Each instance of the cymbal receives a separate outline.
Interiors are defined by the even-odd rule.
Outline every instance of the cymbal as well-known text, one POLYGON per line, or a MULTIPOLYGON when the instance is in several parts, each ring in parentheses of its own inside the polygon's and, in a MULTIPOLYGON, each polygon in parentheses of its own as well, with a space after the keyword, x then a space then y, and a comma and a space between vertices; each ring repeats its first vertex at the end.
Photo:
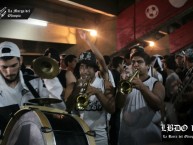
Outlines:
POLYGON ((48 105, 57 103, 61 103, 62 101, 63 100, 52 98, 37 98, 33 99, 30 99, 29 102, 34 103, 36 103, 40 105, 48 105))

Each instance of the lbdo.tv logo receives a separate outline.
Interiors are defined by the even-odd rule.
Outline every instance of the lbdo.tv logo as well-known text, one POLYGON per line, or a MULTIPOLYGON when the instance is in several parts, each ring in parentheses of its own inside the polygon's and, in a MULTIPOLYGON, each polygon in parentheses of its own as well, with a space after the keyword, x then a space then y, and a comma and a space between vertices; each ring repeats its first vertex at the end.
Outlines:
MULTIPOLYGON (((181 131, 184 132, 188 130, 188 125, 184 124, 185 125, 171 124, 161 124, 161 130, 164 132, 177 132, 181 131)), ((191 128, 193 132, 193 124, 191 127, 191 128)))

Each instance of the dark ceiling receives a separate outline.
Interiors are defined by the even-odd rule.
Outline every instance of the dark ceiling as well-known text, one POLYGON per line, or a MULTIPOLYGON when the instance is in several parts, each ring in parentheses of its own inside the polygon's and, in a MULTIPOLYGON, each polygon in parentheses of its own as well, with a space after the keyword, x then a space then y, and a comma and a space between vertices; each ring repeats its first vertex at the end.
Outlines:
POLYGON ((118 14, 129 6, 136 2, 141 1, 139 0, 44 0, 35 2, 34 0, 27 0, 29 1, 23 0, 4 0, 0 2, 0 3, 2 6, 5 5, 13 5, 18 4, 16 5, 25 4, 32 4, 39 3, 45 4, 45 6, 51 4, 57 4, 66 7, 71 7, 79 9, 83 9, 89 11, 110 15, 114 15, 114 16, 118 15, 118 14))
MULTIPOLYGON (((65 12, 61 10, 63 7, 66 13, 68 13, 66 9, 65 8, 73 8, 75 10, 77 9, 85 11, 89 11, 90 13, 101 14, 106 16, 115 17, 121 12, 125 9, 137 2, 142 1, 140 0, 45 0, 39 1, 27 0, 29 1, 23 0, 16 0, 18 1, 12 0, 7 0, 6 3, 9 2, 9 4, 30 4, 36 6, 44 7, 48 9, 52 7, 48 6, 55 4, 55 8, 60 9, 57 11, 63 12, 65 12)), ((165 35, 164 33, 170 34, 172 32, 176 29, 180 28, 180 27, 193 19, 193 11, 189 11, 188 13, 182 14, 175 18, 169 21, 158 29, 145 36, 146 37, 151 37, 156 40, 161 38, 165 35)), ((69 15, 73 15, 73 13, 69 13, 69 15)))
MULTIPOLYGON (((66 8, 73 8, 74 10, 79 9, 84 11, 88 11, 91 13, 96 13, 112 17, 114 16, 116 17, 121 12, 125 9, 137 2, 142 1, 140 0, 44 0, 40 1, 28 0, 29 1, 23 0, 5 0, 0 2, 1 5, 11 4, 15 5, 22 5, 24 4, 39 7, 44 7, 48 9, 53 7, 49 7, 52 5, 57 8, 59 12, 65 12, 61 10, 61 9, 65 9, 66 14, 67 13, 68 13, 66 8)), ((156 32, 163 31, 169 33, 171 33, 172 29, 175 29, 180 27, 185 24, 189 21, 193 19, 193 11, 188 12, 190 13, 183 14, 172 20, 162 27, 156 32)), ((159 37, 158 38, 164 33, 157 34, 154 32, 155 37, 159 37)), ((70 13, 71 15, 74 13, 70 13)))

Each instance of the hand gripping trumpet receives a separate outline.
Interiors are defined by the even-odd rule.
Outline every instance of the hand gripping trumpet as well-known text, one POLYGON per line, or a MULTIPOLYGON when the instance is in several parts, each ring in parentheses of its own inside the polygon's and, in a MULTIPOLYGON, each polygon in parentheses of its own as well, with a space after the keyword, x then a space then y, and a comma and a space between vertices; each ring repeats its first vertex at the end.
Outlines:
POLYGON ((90 81, 86 81, 88 82, 84 82, 82 85, 82 88, 81 88, 76 100, 76 105, 77 109, 82 110, 83 110, 88 106, 89 100, 88 101, 89 97, 88 94, 86 92, 87 88, 90 83, 90 81))
POLYGON ((133 87, 132 83, 131 83, 134 78, 135 77, 139 74, 139 70, 136 69, 133 74, 133 75, 128 78, 130 79, 120 81, 120 84, 118 90, 120 93, 124 95, 127 94, 131 93, 133 87))

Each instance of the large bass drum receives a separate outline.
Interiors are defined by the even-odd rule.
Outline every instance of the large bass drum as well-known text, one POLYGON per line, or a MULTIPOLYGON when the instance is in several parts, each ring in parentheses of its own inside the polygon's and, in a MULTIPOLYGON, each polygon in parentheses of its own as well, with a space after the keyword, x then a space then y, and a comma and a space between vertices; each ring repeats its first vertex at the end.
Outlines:
POLYGON ((26 106, 16 112, 8 124, 3 135, 2 145, 58 145, 95 145, 94 137, 91 135, 89 135, 90 131, 88 126, 84 122, 83 120, 76 116, 69 115, 69 114, 63 111, 58 109, 41 106, 26 106))

